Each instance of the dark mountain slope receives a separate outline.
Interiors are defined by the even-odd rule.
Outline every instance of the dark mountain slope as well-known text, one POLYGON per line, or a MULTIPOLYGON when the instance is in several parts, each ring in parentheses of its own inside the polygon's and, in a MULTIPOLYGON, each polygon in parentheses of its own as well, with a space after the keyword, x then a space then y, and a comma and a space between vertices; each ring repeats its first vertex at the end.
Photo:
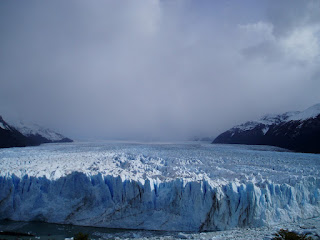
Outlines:
POLYGON ((300 152, 320 153, 320 104, 317 104, 302 112, 290 112, 280 115, 269 115, 264 117, 257 121, 248 122, 234 127, 218 136, 213 142, 214 143, 243 144, 256 145, 269 145, 281 147, 300 152))
POLYGON ((53 143, 68 142, 72 142, 72 140, 50 129, 48 129, 38 125, 39 124, 29 123, 19 122, 13 125, 19 132, 20 132, 25 136, 33 141, 38 144, 47 143, 53 143))
POLYGON ((12 126, 14 125, 8 124, 0 115, 0 148, 18 147, 33 146, 39 145, 43 143, 67 142, 72 142, 72 139, 67 138, 60 134, 48 129, 43 128, 38 125, 34 124, 26 125, 22 123, 12 126))
POLYGON ((0 115, 0 148, 19 147, 23 147, 32 145, 36 145, 34 142, 23 135, 18 131, 14 128, 6 123, 0 115))

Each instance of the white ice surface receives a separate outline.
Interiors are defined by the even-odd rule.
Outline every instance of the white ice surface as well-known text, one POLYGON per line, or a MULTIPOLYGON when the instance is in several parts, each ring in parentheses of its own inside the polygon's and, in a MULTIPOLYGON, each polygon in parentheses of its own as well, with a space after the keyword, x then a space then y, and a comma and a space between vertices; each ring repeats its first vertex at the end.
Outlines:
POLYGON ((286 152, 280 152, 280 148, 262 146, 222 145, 205 144, 197 142, 181 144, 80 143, 42 145, 38 147, 0 149, 0 217, 15 220, 38 220, 60 223, 123 228, 192 231, 205 230, 222 230, 248 226, 253 227, 267 226, 283 222, 291 222, 320 215, 320 155, 286 152))
POLYGON ((9 176, 13 174, 21 178, 25 175, 36 177, 44 177, 53 181, 74 171, 82 172, 89 176, 99 174, 106 176, 110 175, 115 177, 120 176, 124 179, 129 179, 142 182, 146 179, 150 179, 162 181, 169 181, 180 178, 186 181, 208 180, 213 187, 234 180, 241 182, 268 180, 278 183, 300 180, 307 177, 320 175, 320 155, 286 152, 280 148, 269 146, 222 145, 194 142, 183 144, 156 144, 122 143, 81 143, 59 144, 46 144, 36 147, 0 149, 0 176, 9 176))

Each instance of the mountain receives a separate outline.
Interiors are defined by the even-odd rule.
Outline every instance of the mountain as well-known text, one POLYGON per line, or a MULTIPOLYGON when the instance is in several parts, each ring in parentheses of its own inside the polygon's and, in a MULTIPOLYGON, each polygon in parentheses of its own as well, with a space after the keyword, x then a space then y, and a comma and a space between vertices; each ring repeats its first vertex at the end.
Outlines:
POLYGON ((317 104, 301 112, 289 112, 278 115, 267 115, 256 121, 250 121, 240 125, 236 126, 221 134, 212 143, 242 144, 255 145, 271 145, 285 148, 299 152, 320 153, 320 104, 317 104))
POLYGON ((16 129, 25 136, 33 141, 37 144, 48 143, 49 143, 70 142, 72 142, 72 140, 50 129, 45 128, 38 125, 39 124, 29 123, 27 124, 21 121, 13 125, 15 129, 16 129))
POLYGON ((43 143, 66 142, 72 142, 72 139, 67 138, 60 134, 48 129, 40 127, 39 125, 33 124, 27 125, 21 122, 17 124, 8 124, 0 115, 0 148, 18 147, 33 146, 39 145, 43 143))
POLYGON ((30 140, 18 131, 13 127, 8 124, 8 123, 4 121, 2 117, 0 115, 0 148, 17 147, 26 147, 24 146, 35 145, 30 140))

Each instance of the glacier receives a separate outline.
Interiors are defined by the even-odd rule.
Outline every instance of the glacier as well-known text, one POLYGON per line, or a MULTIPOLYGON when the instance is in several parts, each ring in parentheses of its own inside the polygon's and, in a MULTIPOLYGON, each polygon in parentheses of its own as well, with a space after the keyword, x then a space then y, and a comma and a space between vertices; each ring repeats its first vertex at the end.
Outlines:
POLYGON ((292 222, 320 216, 320 155, 286 152, 280 148, 262 146, 224 145, 214 145, 202 143, 162 144, 118 143, 73 143, 65 144, 42 145, 38 147, 4 149, 0 151, 0 220, 7 219, 18 221, 39 221, 57 223, 116 228, 179 231, 210 231, 249 227, 261 227, 286 222, 292 222))

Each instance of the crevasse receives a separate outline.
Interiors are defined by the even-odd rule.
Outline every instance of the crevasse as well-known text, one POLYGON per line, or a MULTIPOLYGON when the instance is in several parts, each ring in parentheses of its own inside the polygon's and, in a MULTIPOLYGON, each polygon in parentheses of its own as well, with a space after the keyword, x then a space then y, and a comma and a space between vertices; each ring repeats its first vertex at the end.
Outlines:
POLYGON ((320 215, 320 179, 315 177, 305 178, 295 183, 276 184, 270 181, 250 182, 245 183, 233 182, 217 186, 211 186, 207 181, 194 181, 186 182, 182 179, 177 179, 173 181, 159 182, 149 179, 143 183, 132 180, 124 180, 119 177, 98 175, 90 176, 78 171, 51 181, 44 177, 30 177, 26 175, 21 178, 14 175, 8 176, 0 176, 0 219, 8 219, 20 221, 43 221, 47 222, 116 228, 160 230, 196 231, 224 230, 239 227, 258 227, 288 221, 295 221, 301 218, 308 218, 320 215))

